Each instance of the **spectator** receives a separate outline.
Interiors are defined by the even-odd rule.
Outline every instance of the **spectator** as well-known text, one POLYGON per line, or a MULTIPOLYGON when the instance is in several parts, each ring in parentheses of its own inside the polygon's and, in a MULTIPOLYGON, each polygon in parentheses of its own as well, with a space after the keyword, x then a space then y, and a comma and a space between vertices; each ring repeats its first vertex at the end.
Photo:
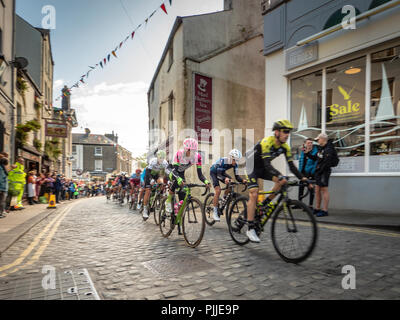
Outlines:
POLYGON ((55 189, 56 203, 59 204, 61 191, 62 191, 62 187, 61 176, 59 175, 57 175, 55 181, 54 187, 55 189))
POLYGON ((70 200, 74 199, 75 187, 75 185, 73 181, 70 181, 68 186, 69 190, 68 188, 69 194, 69 200, 70 200))
MULTIPOLYGON (((299 171, 306 177, 310 180, 315 180, 315 173, 316 169, 317 161, 310 158, 307 156, 310 154, 315 157, 318 152, 318 147, 315 145, 313 145, 313 139, 309 138, 305 140, 299 161, 299 171)), ((309 206, 313 211, 314 192, 314 188, 310 188, 309 206)), ((304 193, 304 185, 301 185, 299 189, 299 199, 300 201, 304 193)))
POLYGON ((332 140, 328 140, 328 136, 322 132, 316 139, 319 145, 318 152, 316 156, 312 156, 311 152, 308 152, 308 157, 314 160, 317 160, 317 165, 315 174, 316 184, 316 207, 314 213, 319 217, 329 216, 328 209, 329 201, 330 197, 328 188, 331 172, 331 168, 333 164, 337 158, 337 154, 333 144, 332 140), (321 202, 323 202, 323 210, 321 210, 321 202))
POLYGON ((44 184, 45 186, 45 193, 49 194, 50 195, 55 193, 54 185, 55 181, 55 180, 51 174, 50 173, 46 173, 45 177, 46 176, 44 184))
POLYGON ((10 171, 8 176, 9 182, 9 190, 12 190, 12 192, 18 193, 17 199, 17 203, 14 207, 14 210, 21 210, 25 209, 22 204, 22 200, 24 193, 26 181, 26 174, 24 171, 25 169, 24 164, 24 160, 22 157, 18 157, 16 163, 12 166, 12 170, 10 171))
POLYGON ((27 182, 28 192, 28 201, 29 205, 34 205, 34 199, 36 196, 36 184, 35 173, 34 171, 30 171, 28 174, 27 182))
POLYGON ((8 154, 7 156, 3 153, 1 154, 0 155, 0 218, 4 218, 6 215, 5 208, 6 210, 6 201, 8 193, 8 173, 6 167, 7 165, 8 167, 8 158, 7 160, 8 154))

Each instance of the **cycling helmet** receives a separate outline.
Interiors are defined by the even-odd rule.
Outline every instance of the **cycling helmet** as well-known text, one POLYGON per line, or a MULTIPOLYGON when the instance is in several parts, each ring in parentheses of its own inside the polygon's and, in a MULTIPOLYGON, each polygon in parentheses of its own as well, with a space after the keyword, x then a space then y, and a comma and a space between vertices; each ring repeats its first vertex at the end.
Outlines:
POLYGON ((278 121, 274 123, 273 127, 273 131, 278 130, 286 129, 293 130, 294 128, 293 124, 288 120, 278 120, 278 121))
POLYGON ((192 150, 197 151, 198 149, 198 143, 195 139, 191 138, 187 138, 189 139, 184 140, 183 145, 184 145, 184 149, 185 151, 192 150))
POLYGON ((162 150, 159 150, 156 155, 157 155, 157 158, 162 160, 166 158, 166 152, 162 150))
POLYGON ((242 154, 239 150, 235 149, 233 149, 229 154, 232 159, 236 160, 240 160, 242 158, 242 154))

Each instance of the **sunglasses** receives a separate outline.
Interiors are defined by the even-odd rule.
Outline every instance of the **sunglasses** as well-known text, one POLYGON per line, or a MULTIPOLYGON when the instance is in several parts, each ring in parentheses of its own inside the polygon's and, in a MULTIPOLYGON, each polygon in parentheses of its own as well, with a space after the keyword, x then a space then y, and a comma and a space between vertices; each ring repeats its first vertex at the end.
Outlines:
POLYGON ((289 134, 291 133, 291 130, 286 130, 288 129, 284 130, 281 130, 282 133, 289 134))

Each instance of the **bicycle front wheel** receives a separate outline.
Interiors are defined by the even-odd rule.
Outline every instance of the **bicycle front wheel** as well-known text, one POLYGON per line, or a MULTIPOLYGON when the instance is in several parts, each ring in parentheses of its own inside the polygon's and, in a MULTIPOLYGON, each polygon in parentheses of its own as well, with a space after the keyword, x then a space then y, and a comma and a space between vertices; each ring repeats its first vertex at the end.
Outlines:
POLYGON ((159 223, 159 213, 161 209, 162 203, 168 198, 162 198, 161 195, 157 196, 157 197, 155 201, 154 208, 154 217, 155 223, 158 227, 159 223))
POLYGON ((168 213, 166 210, 166 197, 162 203, 161 208, 159 212, 159 226, 161 233, 164 238, 168 238, 171 234, 175 226, 173 218, 172 213, 168 213))
POLYGON ((247 218, 247 203, 248 199, 245 197, 240 197, 231 204, 227 218, 229 232, 234 242, 240 245, 245 245, 250 241, 246 234, 248 229, 247 218))
POLYGON ((293 200, 289 200, 287 203, 287 210, 285 210, 283 205, 275 214, 272 221, 271 232, 272 241, 275 249, 280 257, 285 261, 289 263, 300 263, 310 256, 316 244, 318 231, 316 221, 313 214, 308 206, 301 201, 293 200))
POLYGON ((215 220, 213 218, 214 204, 213 206, 214 193, 209 193, 211 194, 208 194, 204 202, 205 221, 207 224, 207 225, 211 226, 215 224, 215 220))
POLYGON ((194 248, 198 246, 201 242, 205 231, 205 216, 202 204, 199 200, 195 198, 191 198, 184 209, 182 219, 182 229, 185 241, 188 246, 194 248))

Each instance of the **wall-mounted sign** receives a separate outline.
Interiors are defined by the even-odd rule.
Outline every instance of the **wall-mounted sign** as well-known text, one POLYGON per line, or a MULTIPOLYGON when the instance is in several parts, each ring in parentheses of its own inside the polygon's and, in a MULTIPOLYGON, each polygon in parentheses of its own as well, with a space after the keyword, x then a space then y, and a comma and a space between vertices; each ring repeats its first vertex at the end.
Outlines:
POLYGON ((212 137, 211 133, 212 127, 212 93, 213 95, 212 86, 212 78, 207 77, 199 74, 194 74, 194 86, 193 90, 194 100, 194 120, 195 132, 197 133, 199 141, 200 142, 212 143, 212 137))
POLYGON ((295 49, 289 49, 286 53, 286 69, 289 70, 314 61, 318 60, 318 43, 314 42, 295 49))
POLYGON ((51 137, 67 138, 68 136, 68 126, 66 123, 60 122, 54 122, 46 121, 46 136, 51 137))

